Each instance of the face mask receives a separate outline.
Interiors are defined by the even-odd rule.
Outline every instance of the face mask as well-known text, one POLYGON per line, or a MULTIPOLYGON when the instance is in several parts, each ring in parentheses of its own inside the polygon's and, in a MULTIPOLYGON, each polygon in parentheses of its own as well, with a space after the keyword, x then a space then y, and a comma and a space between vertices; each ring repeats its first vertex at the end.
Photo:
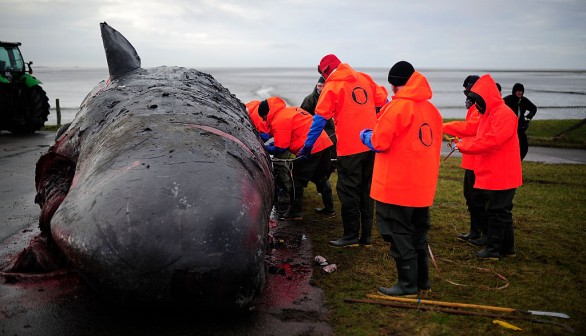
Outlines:
POLYGON ((479 113, 484 114, 486 110, 486 104, 483 98, 479 95, 474 92, 470 92, 468 96, 468 99, 470 99, 475 103, 477 110, 478 108, 479 113))

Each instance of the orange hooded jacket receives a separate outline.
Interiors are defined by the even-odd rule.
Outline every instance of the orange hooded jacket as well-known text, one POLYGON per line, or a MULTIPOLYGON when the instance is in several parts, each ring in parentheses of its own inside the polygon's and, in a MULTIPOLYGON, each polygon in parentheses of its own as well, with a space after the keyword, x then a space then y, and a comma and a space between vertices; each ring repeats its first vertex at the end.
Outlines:
POLYGON ((248 114, 253 124, 258 131, 262 133, 269 133, 269 131, 267 123, 260 117, 258 113, 258 109, 260 104, 260 100, 254 100, 245 104, 248 112, 248 114))
POLYGON ((337 140, 336 148, 338 157, 365 152, 370 149, 360 141, 360 131, 366 128, 372 129, 376 122, 376 107, 382 106, 386 103, 388 94, 386 88, 375 83, 369 75, 356 71, 347 64, 342 62, 326 80, 316 106, 315 113, 328 120, 334 118, 337 140))
POLYGON ((486 105, 486 112, 481 115, 476 136, 472 138, 465 138, 456 145, 463 154, 475 154, 474 170, 476 178, 474 187, 479 189, 492 190, 503 190, 516 188, 522 185, 522 173, 519 144, 517 133, 517 119, 515 113, 510 108, 506 106, 493 80, 490 75, 483 75, 470 90, 483 98, 486 105))
MULTIPOLYGON (((285 101, 278 97, 273 97, 266 99, 269 106, 269 112, 267 116, 267 124, 271 133, 274 138, 274 146, 281 148, 288 148, 291 153, 297 154, 303 147, 313 120, 312 115, 306 111, 298 107, 286 107, 285 101)), ((315 143, 311 153, 317 153, 333 145, 333 143, 324 130, 322 132, 315 143)))
MULTIPOLYGON (((455 136, 461 139, 467 137, 474 137, 477 131, 480 115, 475 105, 473 105, 468 109, 465 121, 454 121, 443 124, 443 132, 450 135, 455 136)), ((468 170, 474 170, 474 155, 466 154, 462 154, 461 167, 468 170)))
POLYGON ((404 86, 396 94, 392 99, 379 113, 379 117, 370 139, 376 152, 372 183, 370 195, 373 199, 384 203, 412 207, 426 207, 432 205, 435 194, 439 170, 441 148, 442 144, 442 118, 440 113, 437 109, 429 100, 432 96, 432 91, 425 77, 416 70, 404 86))

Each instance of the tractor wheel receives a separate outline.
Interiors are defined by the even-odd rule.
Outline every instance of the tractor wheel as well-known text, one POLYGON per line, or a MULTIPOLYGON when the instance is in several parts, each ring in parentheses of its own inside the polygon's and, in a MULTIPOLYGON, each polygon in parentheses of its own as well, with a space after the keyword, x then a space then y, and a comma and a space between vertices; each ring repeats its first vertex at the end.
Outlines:
POLYGON ((28 129, 28 133, 33 133, 43 127, 46 121, 49 114, 50 107, 48 98, 46 93, 40 86, 36 85, 27 90, 26 95, 27 103, 24 105, 27 106, 26 116, 26 128, 28 129))
POLYGON ((48 98, 44 90, 40 86, 36 85, 30 88, 23 88, 19 97, 13 106, 12 117, 5 127, 3 128, 15 134, 31 134, 43 127, 49 113, 49 107, 48 98))

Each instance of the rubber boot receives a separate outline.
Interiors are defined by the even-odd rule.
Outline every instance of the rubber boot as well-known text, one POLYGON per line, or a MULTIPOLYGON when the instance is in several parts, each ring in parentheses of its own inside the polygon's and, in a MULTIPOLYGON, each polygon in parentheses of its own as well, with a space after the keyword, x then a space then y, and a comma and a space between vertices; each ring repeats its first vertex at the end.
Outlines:
POLYGON ((334 202, 332 190, 329 180, 324 183, 324 187, 323 188, 320 192, 321 193, 322 199, 324 206, 323 208, 317 208, 316 211, 319 214, 331 215, 335 215, 334 202))
POLYGON ((429 271, 428 254, 426 250, 417 250, 417 286, 420 291, 425 292, 431 292, 431 287, 429 279, 429 271))
POLYGON ((416 257, 409 260, 403 260, 395 259, 398 276, 397 284, 391 287, 379 287, 378 292, 384 295, 393 296, 410 296, 415 297, 418 292, 417 284, 418 278, 418 261, 416 257))
POLYGON ((289 210, 279 217, 280 220, 303 220, 302 203, 303 205, 303 193, 304 189, 297 187, 294 189, 295 193, 293 198, 292 196, 292 201, 289 210))
POLYGON ((503 242, 505 226, 505 221, 503 221, 502 215, 490 214, 488 216, 488 234, 486 242, 486 245, 484 249, 475 253, 478 258, 488 260, 498 260, 500 257, 500 250, 503 242))
POLYGON ((354 221, 343 221, 344 231, 344 235, 339 240, 329 241, 329 244, 335 247, 356 247, 359 245, 358 232, 360 224, 354 221))
POLYGON ((372 218, 362 218, 361 227, 361 232, 359 242, 360 245, 364 247, 372 247, 372 235, 371 237, 373 222, 372 218))
POLYGON ((503 241, 502 246, 500 252, 501 257, 516 257, 515 247, 514 240, 514 227, 512 222, 508 222, 510 223, 506 223, 504 233, 503 241))
POLYGON ((361 206, 360 215, 360 238, 359 242, 361 246, 366 247, 372 247, 372 226, 374 222, 374 200, 371 204, 369 200, 365 202, 369 202, 365 205, 361 206))
POLYGON ((467 243, 473 246, 477 247, 481 247, 487 245, 488 229, 488 222, 487 215, 483 207, 475 207, 474 214, 475 212, 477 226, 480 233, 478 237, 474 239, 470 239, 466 240, 467 243))
POLYGON ((482 234, 481 229, 482 223, 483 210, 482 208, 470 206, 469 208, 470 218, 470 229, 468 233, 458 235, 458 239, 467 242, 470 240, 476 240, 480 238, 482 234))

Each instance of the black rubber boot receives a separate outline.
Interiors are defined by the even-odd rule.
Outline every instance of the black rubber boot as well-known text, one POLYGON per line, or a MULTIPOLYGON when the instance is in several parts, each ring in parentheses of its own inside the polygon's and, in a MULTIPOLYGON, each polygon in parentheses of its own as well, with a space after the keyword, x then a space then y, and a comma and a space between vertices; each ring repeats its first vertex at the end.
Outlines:
POLYGON ((414 297, 417 296, 418 290, 417 286, 418 276, 418 261, 416 257, 409 260, 401 260, 395 259, 397 268, 398 278, 397 284, 391 287, 379 287, 378 292, 385 295, 392 296, 410 296, 414 297))
POLYGON ((458 235, 458 239, 467 242, 470 240, 476 240, 480 238, 482 234, 481 230, 483 218, 483 208, 469 206, 470 220, 470 231, 467 233, 458 235))
POLYGON ((505 223, 499 215, 493 214, 489 214, 488 221, 488 233, 486 241, 486 245, 484 249, 475 253, 478 258, 486 260, 498 260, 500 257, 500 250, 503 242, 505 226, 505 223))
POLYGON ((357 247, 359 246, 359 242, 358 237, 353 238, 351 237, 341 237, 343 238, 333 241, 329 241, 329 245, 336 247, 357 247))
POLYGON ((360 214, 360 227, 361 225, 359 244, 364 247, 372 247, 372 229, 374 220, 373 215, 374 211, 372 210, 366 211, 362 210, 360 214))
POLYGON ((322 198, 322 199, 324 206, 323 208, 318 208, 317 207, 316 212, 320 214, 331 215, 335 215, 334 202, 331 186, 329 181, 324 182, 324 188, 320 191, 322 198))
POLYGON ((362 223, 361 233, 360 235, 359 244, 364 247, 371 247, 372 245, 372 238, 371 234, 372 230, 372 226, 373 224, 371 220, 366 220, 366 221, 362 223))
POLYGON ((473 246, 480 247, 485 246, 487 243, 487 237, 484 235, 477 239, 470 239, 466 241, 469 244, 473 246))
POLYGON ((504 233, 503 241, 502 246, 500 252, 501 257, 514 257, 516 256, 514 240, 514 228, 513 223, 506 223, 504 233))
POLYGON ((344 230, 344 234, 341 239, 330 241, 329 240, 329 244, 336 247, 357 247, 359 244, 358 233, 359 227, 359 223, 355 222, 345 221, 343 222, 344 230))
POLYGON ((303 199, 303 188, 295 188, 294 198, 292 196, 292 201, 289 210, 279 217, 280 220, 303 220, 303 213, 302 209, 303 199))
POLYGON ((426 250, 417 250, 417 286, 420 291, 430 291, 431 287, 429 279, 429 273, 428 254, 426 250))

